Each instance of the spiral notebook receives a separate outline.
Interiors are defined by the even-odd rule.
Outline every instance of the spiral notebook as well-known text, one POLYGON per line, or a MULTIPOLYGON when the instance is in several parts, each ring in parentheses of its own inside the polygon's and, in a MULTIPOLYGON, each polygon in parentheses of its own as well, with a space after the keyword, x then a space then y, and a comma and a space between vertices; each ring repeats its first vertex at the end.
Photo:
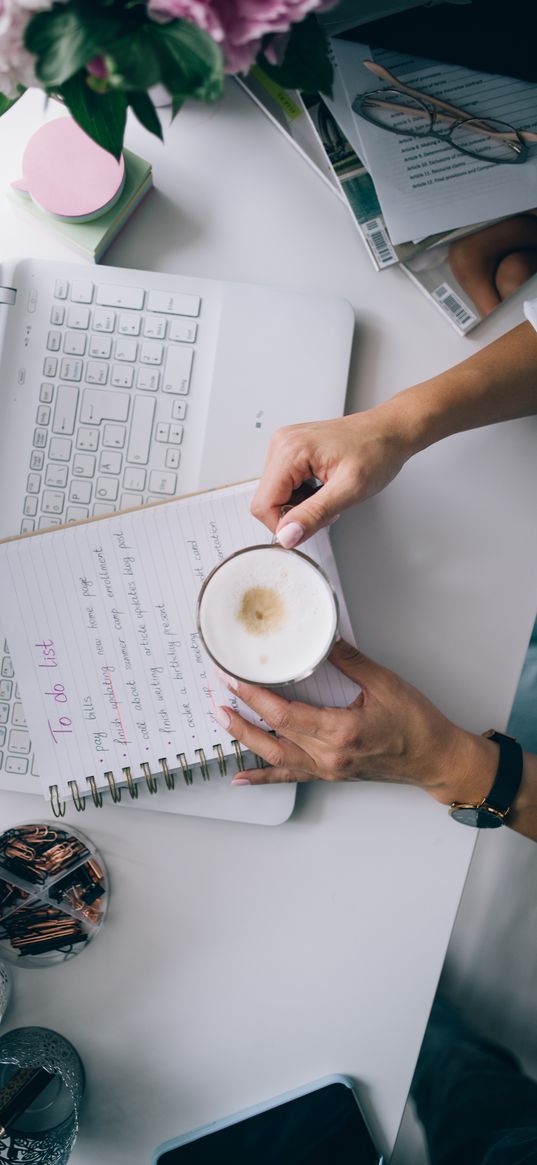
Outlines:
MULTIPOLYGON (((158 808, 196 815, 275 825, 287 819, 294 808, 295 786, 230 787, 230 778, 237 770, 257 762, 223 731, 215 719, 215 705, 232 701, 200 643, 195 616, 197 597, 204 578, 222 559, 241 547, 267 541, 267 530, 249 513, 256 482, 227 487, 4 540, 0 545, 0 585, 2 612, 38 764, 42 789, 55 815, 62 815, 69 801, 80 811, 109 802, 143 808, 158 794, 158 808)), ((289 695, 317 704, 346 705, 357 695, 355 686, 327 663, 308 680, 296 685, 289 695)), ((328 537, 324 530, 308 543, 308 553, 321 564, 339 594, 341 634, 353 637, 328 537)))

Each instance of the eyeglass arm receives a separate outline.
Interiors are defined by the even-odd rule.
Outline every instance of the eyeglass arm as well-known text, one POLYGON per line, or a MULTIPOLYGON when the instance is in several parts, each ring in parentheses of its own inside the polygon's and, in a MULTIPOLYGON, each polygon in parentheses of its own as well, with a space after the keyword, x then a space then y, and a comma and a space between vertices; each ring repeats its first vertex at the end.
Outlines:
MULTIPOLYGON (((462 109, 424 92, 406 85, 385 67, 367 58, 363 63, 365 67, 376 76, 394 86, 402 92, 421 100, 425 100, 436 107, 458 118, 467 119, 475 116, 462 109)), ((517 130, 517 134, 527 143, 537 142, 537 133, 526 130, 517 130)), ((505 137, 511 136, 505 133, 505 137)))

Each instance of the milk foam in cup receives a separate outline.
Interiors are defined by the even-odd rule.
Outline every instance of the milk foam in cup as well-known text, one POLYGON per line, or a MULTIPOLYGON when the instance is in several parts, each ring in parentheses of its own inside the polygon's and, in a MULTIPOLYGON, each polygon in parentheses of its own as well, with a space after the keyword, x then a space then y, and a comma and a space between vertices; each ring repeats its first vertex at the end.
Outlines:
POLYGON ((198 599, 198 626, 203 643, 215 663, 226 672, 240 679, 263 685, 279 685, 307 678, 328 655, 336 636, 338 615, 337 600, 330 582, 317 564, 300 551, 284 549, 277 545, 266 544, 240 551, 224 560, 206 579, 198 599))

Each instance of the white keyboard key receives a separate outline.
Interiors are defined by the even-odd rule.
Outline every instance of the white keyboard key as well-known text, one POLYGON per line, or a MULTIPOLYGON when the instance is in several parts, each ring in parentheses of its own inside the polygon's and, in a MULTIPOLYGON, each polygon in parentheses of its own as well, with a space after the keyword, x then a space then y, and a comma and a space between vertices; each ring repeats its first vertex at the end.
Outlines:
POLYGON ((90 320, 90 312, 89 308, 83 305, 72 305, 68 308, 66 320, 68 328, 87 330, 90 320))
POLYGON ((177 420, 184 420, 185 416, 186 416, 187 402, 183 400, 174 400, 172 404, 172 419, 177 420))
POLYGON ((148 292, 147 307, 147 311, 159 312, 171 315, 198 316, 200 308, 200 296, 174 292, 152 290, 148 292))
POLYGON ((87 304, 91 303, 93 296, 93 285, 90 281, 74 280, 71 287, 71 293, 70 297, 72 301, 87 304))
POLYGON ((53 304, 50 315, 50 323, 57 326, 61 326, 63 324, 65 315, 65 309, 63 305, 59 304, 53 304))
POLYGON ((162 340, 165 336, 167 323, 166 319, 160 318, 156 316, 150 316, 145 319, 144 328, 144 336, 151 339, 162 340))
POLYGON ((120 334, 128 336, 139 336, 141 325, 141 316, 127 313, 122 313, 119 318, 118 329, 120 334))
POLYGON ((169 495, 173 495, 176 490, 177 475, 172 472, 167 472, 163 470, 155 470, 150 473, 149 480, 149 490, 153 493, 169 495))
POLYGON ((60 515, 63 511, 65 500, 65 495, 62 491, 44 490, 41 499, 41 511, 45 514, 60 515))
POLYGON ((193 343, 195 341, 197 333, 197 323, 191 320, 177 319, 170 321, 169 336, 169 341, 193 343))
POLYGON ((135 397, 130 429, 127 453, 127 461, 145 465, 148 461, 151 439, 152 425, 155 408, 155 400, 151 397, 135 397))
POLYGON ((126 467, 123 477, 123 487, 128 490, 143 491, 145 487, 146 479, 146 470, 140 467, 126 467))
POLYGON ((97 479, 96 496, 101 501, 105 500, 116 501, 118 494, 119 484, 117 478, 113 477, 103 477, 97 479))
POLYGON ((67 506, 65 518, 67 523, 70 523, 82 520, 89 516, 89 509, 83 506, 75 505, 67 506))
POLYGON ((55 283, 54 294, 56 298, 61 299, 66 299, 68 295, 69 289, 69 285, 67 281, 63 279, 57 279, 55 283))
POLYGON ((137 388, 152 391, 157 391, 159 386, 160 377, 160 373, 148 367, 138 369, 137 382, 137 388))
POLYGON ((32 517, 36 516, 38 504, 37 497, 33 496, 27 496, 24 501, 23 510, 24 515, 28 517, 32 517))
POLYGON ((34 447, 38 449, 42 449, 46 447, 47 442, 48 438, 48 433, 46 429, 42 428, 36 428, 34 431, 33 443, 34 447))
POLYGON ((62 518, 50 516, 40 517, 38 525, 39 530, 45 529, 49 529, 62 524, 62 518))
POLYGON ((144 500, 142 494, 134 493, 122 493, 120 500, 120 507, 124 509, 132 507, 137 507, 142 505, 144 500))
POLYGON ((8 656, 2 660, 1 671, 1 675, 6 678, 13 678, 14 674, 14 670, 11 658, 8 656))
POLYGON ((64 353, 69 355, 80 356, 84 355, 86 344, 86 335, 80 331, 68 331, 65 335, 63 347, 64 353))
POLYGON ((165 370, 163 380, 163 392, 184 395, 189 392, 190 379, 193 357, 193 350, 186 347, 178 346, 167 349, 165 370))
POLYGON ((89 428, 80 428, 77 433, 76 442, 77 449, 85 451, 93 452, 97 450, 99 444, 100 434, 99 429, 87 427, 89 428))
POLYGON ((86 505, 90 502, 92 493, 92 482, 82 478, 77 480, 72 480, 69 491, 69 501, 75 503, 82 505, 86 505))
POLYGON ((39 396, 40 401, 44 403, 50 403, 53 398, 54 389, 54 385, 49 383, 42 383, 40 387, 40 391, 39 396))
POLYGON ((144 299, 144 293, 143 289, 133 287, 108 284, 97 288, 95 299, 97 304, 117 308, 124 308, 134 310, 142 310, 144 299))
POLYGON ((112 385, 116 387, 128 388, 132 387, 134 376, 134 369, 129 365, 115 365, 112 367, 111 380, 112 385))
POLYGON ((169 448, 166 452, 165 461, 166 467, 170 469, 178 469, 180 462, 180 450, 177 448, 169 448))
POLYGON ((163 345, 155 341, 150 341, 142 343, 140 357, 140 362, 143 364, 156 365, 161 365, 164 351, 163 345))
POLYGON ((88 355, 95 358, 102 358, 106 359, 110 357, 112 345, 111 337, 105 334, 95 335, 97 334, 91 334, 88 355))
POLYGON ((108 365, 103 361, 88 361, 86 367, 86 372, 85 379, 87 383, 92 384, 104 385, 107 381, 108 375, 108 365))
POLYGON ((127 394, 95 389, 84 389, 80 419, 82 423, 97 424, 103 420, 118 421, 123 422, 127 420, 131 400, 127 394))
POLYGON ((11 721, 13 726, 22 728, 26 727, 26 721, 23 707, 21 703, 17 701, 13 706, 11 721))
POLYGON ((54 378, 56 375, 58 362, 56 357, 47 357, 44 362, 43 367, 43 375, 48 378, 54 378))
POLYGON ((103 446, 107 448, 123 448, 126 440, 126 430, 124 426, 108 424, 104 426, 103 435, 103 446))
POLYGON ((10 710, 10 705, 2 702, 0 705, 0 723, 5 724, 8 722, 10 710))
POLYGON ((13 685, 11 680, 5 679, 0 679, 0 700, 10 700, 11 698, 13 685))
POLYGON ((31 453, 30 458, 30 466, 31 470, 36 471, 42 470, 44 463, 44 454, 42 450, 38 450, 34 449, 31 453))
POLYGON ((156 427, 155 436, 156 441, 161 442, 168 443, 170 425, 165 423, 158 423, 156 427))
POLYGON ((116 507, 110 502, 106 503, 100 502, 102 503, 94 503, 92 511, 93 516, 100 516, 109 514, 114 511, 116 507))
POLYGON ((21 534, 35 530, 35 521, 31 518, 25 518, 21 521, 20 532, 21 534))
POLYGON ((67 438, 57 437, 53 437, 50 442, 49 449, 49 459, 64 462, 68 462, 71 457, 72 442, 67 438))
POLYGON ((51 411, 50 407, 47 405, 40 405, 37 410, 36 415, 36 421, 39 426, 48 425, 50 421, 51 411))
POLYGON ((116 316, 114 311, 101 308, 94 309, 93 318, 93 327, 95 331, 107 333, 113 332, 115 325, 115 320, 116 316))
POLYGON ((122 464, 123 460, 122 455, 117 449, 106 449, 101 453, 99 461, 99 471, 105 473, 109 473, 117 475, 121 472, 122 464))
MULTIPOLYGON (((73 474, 79 477, 90 477, 94 476, 96 460, 92 454, 77 453, 74 458, 72 468, 73 474)), ((84 430, 79 431, 84 433, 84 430)))
POLYGON ((35 494, 39 493, 41 484, 41 475, 34 473, 30 473, 28 476, 26 489, 28 494, 35 494))
POLYGON ((6 757, 5 767, 6 771, 18 775, 23 775, 27 773, 28 769, 28 760, 23 756, 10 755, 6 757))
POLYGON ((55 330, 48 333, 47 342, 47 350, 55 352, 59 350, 61 346, 61 340, 62 334, 58 331, 55 330))
POLYGON ((73 434, 74 430, 78 399, 78 388, 65 385, 60 385, 57 390, 52 427, 53 433, 69 435, 73 434))
POLYGON ((183 425, 179 424, 171 424, 170 427, 169 437, 169 441, 171 445, 177 445, 181 444, 183 437, 183 433, 184 429, 183 425))
POLYGON ((81 381, 83 369, 83 364, 82 360, 65 358, 61 363, 61 371, 60 373, 62 380, 77 382, 81 381))
POLYGON ((23 753, 29 753, 31 746, 30 737, 28 732, 21 729, 12 729, 9 734, 8 743, 10 750, 23 753))
POLYGON ((68 477, 68 466, 64 464, 60 464, 48 463, 45 474, 45 485, 56 488, 63 488, 66 486, 68 477))
POLYGON ((130 362, 134 362, 136 359, 138 347, 137 341, 129 338, 124 338, 116 340, 115 351, 115 359, 121 361, 130 362))

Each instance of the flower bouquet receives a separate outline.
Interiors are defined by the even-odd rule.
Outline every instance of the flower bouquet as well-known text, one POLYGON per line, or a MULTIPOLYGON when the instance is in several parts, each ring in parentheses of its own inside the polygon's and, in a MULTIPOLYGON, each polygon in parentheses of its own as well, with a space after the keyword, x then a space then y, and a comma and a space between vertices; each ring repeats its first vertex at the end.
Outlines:
POLYGON ((165 86, 175 115, 187 98, 213 102, 221 96, 225 73, 246 73, 256 61, 280 86, 330 94, 332 75, 326 40, 314 13, 332 6, 335 0, 0 0, 0 114, 10 107, 28 87, 37 86, 63 101, 78 125, 99 144, 118 158, 121 153, 128 107, 148 130, 162 138, 162 128, 150 92, 155 85, 165 86))

